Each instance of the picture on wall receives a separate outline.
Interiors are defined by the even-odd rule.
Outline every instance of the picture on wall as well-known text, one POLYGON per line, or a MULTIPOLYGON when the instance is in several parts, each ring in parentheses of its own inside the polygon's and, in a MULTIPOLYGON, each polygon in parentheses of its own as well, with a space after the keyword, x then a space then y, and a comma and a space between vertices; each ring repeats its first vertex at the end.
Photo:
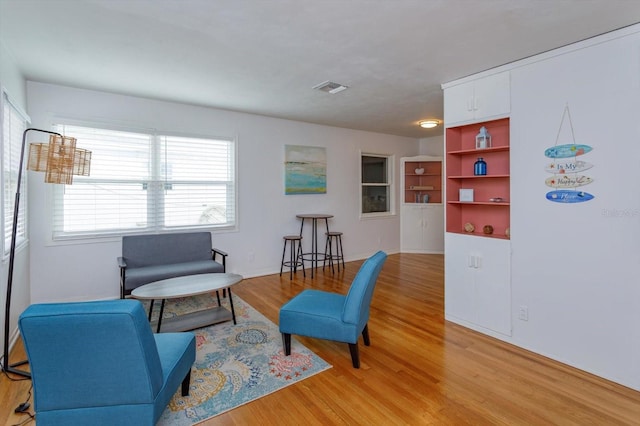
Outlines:
POLYGON ((298 194, 322 194, 326 193, 326 148, 322 147, 303 146, 293 145, 285 145, 285 195, 298 194))
POLYGON ((554 189, 546 193, 546 200, 558 203, 579 203, 591 200, 595 197, 591 193, 584 191, 582 187, 593 182, 593 177, 583 173, 594 165, 582 159, 584 155, 592 151, 592 146, 576 143, 568 104, 564 110, 555 144, 545 150, 544 155, 552 161, 545 165, 545 171, 554 175, 545 179, 545 184, 554 189), (559 144, 560 137, 565 121, 567 117, 570 133, 570 138, 567 143, 559 144))

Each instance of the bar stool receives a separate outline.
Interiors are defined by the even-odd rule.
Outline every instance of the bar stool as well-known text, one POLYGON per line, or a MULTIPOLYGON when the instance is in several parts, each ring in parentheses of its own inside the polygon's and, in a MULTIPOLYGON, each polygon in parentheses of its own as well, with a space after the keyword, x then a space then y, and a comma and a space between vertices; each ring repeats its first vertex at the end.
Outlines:
POLYGON ((301 245, 302 236, 296 235, 283 236, 284 244, 281 265, 280 276, 282 275, 283 267, 288 267, 290 270, 290 280, 292 280, 293 272, 297 272, 297 267, 302 265, 303 275, 305 278, 306 276, 303 259, 302 258, 302 243, 301 245), (290 247, 290 252, 289 261, 285 261, 285 254, 287 246, 288 242, 290 247))
POLYGON ((328 260, 333 272, 335 272, 334 265, 334 260, 338 261, 337 262, 338 268, 338 272, 340 272, 340 263, 342 262, 343 269, 345 267, 344 258, 342 244, 342 232, 331 231, 325 233, 326 237, 325 250, 325 258, 323 262, 323 271, 325 266, 327 260, 328 260), (333 245, 335 239, 335 246, 336 250, 334 255, 333 249, 333 245))

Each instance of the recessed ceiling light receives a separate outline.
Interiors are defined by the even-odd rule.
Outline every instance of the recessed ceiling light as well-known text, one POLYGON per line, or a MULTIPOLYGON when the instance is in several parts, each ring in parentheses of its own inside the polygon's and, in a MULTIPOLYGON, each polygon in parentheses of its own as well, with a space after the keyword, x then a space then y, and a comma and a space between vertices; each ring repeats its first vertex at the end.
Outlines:
POLYGON ((419 122, 419 125, 424 128, 432 128, 437 127, 440 123, 440 121, 435 119, 431 119, 427 120, 424 120, 419 122))

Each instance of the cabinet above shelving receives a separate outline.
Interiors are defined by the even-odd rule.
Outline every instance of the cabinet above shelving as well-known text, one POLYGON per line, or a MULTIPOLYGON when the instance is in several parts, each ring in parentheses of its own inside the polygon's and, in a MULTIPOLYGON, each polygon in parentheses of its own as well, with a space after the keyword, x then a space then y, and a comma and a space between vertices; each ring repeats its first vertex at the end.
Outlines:
POLYGON ((484 120, 500 116, 507 116, 510 112, 510 73, 506 71, 477 80, 455 85, 445 85, 447 95, 444 100, 444 117, 445 125, 484 120))

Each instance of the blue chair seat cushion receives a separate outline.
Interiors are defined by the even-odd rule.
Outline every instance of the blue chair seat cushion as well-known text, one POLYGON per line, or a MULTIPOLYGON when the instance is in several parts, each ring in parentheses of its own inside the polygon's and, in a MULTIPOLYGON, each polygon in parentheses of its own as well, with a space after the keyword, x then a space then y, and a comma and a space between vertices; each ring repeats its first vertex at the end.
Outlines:
POLYGON ((172 264, 154 265, 128 269, 124 285, 126 290, 130 291, 142 285, 157 281, 181 276, 211 273, 224 273, 224 266, 220 263, 213 260, 198 260, 194 261, 172 264))
POLYGON ((279 317, 280 333, 308 336, 348 343, 356 343, 364 325, 360 328, 358 324, 345 323, 342 319, 346 296, 339 294, 326 292, 318 290, 305 290, 281 307, 279 317))

